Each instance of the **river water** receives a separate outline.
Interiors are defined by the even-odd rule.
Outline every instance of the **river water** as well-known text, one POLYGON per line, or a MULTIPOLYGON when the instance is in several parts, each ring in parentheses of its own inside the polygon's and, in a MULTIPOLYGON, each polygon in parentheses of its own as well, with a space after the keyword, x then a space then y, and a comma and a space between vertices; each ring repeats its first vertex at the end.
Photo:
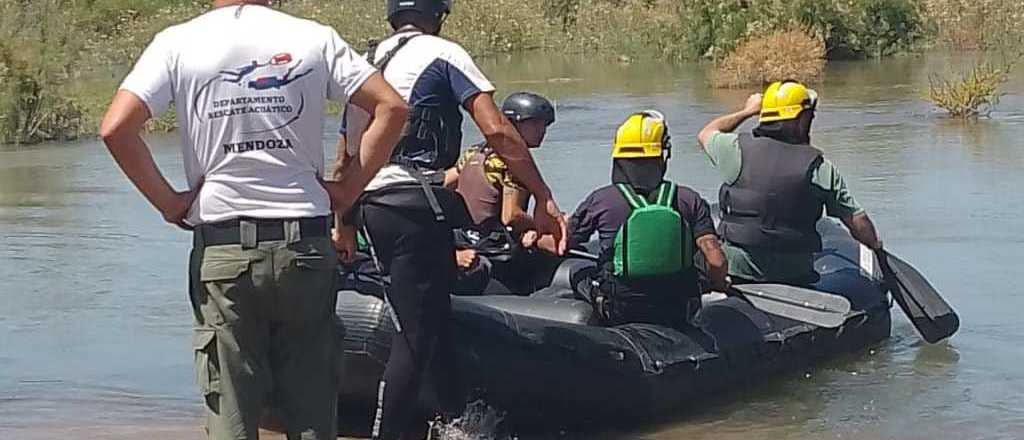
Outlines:
MULTIPOLYGON (((947 120, 921 100, 930 75, 960 66, 963 61, 940 55, 830 64, 819 91, 822 99, 813 138, 844 174, 854 194, 873 216, 889 249, 922 270, 961 315, 962 329, 952 340, 932 346, 923 343, 896 307, 892 338, 872 350, 772 380, 752 390, 709 401, 704 409, 656 426, 634 427, 607 434, 607 438, 694 439, 772 438, 777 439, 1024 439, 1024 327, 1020 323, 1024 299, 1013 277, 1024 254, 1024 198, 1017 191, 1024 186, 1024 75, 1016 74, 1005 87, 1007 94, 989 118, 969 124, 947 120)), ((190 314, 185 288, 185 264, 190 236, 164 224, 117 169, 99 142, 0 150, 0 439, 92 438, 200 438, 201 410, 191 371, 190 314)), ((504 93, 525 88, 557 97, 558 120, 536 157, 564 210, 569 210, 593 188, 608 182, 610 143, 616 126, 632 111, 655 107, 668 115, 675 146, 670 176, 712 197, 719 182, 693 140, 701 125, 717 114, 739 108, 750 90, 726 91, 707 88, 702 68, 696 65, 608 64, 583 59, 535 56, 491 59, 482 63, 504 93)), ((174 182, 184 182, 176 135, 149 137, 158 163, 174 182)), ((337 121, 330 121, 323 137, 328 157, 332 157, 337 121)))

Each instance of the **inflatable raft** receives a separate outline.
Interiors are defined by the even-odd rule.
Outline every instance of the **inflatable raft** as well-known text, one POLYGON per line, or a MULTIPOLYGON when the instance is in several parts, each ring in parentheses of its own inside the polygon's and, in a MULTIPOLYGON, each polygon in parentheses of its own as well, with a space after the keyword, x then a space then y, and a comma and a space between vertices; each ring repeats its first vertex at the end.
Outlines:
MULTIPOLYGON (((575 296, 572 288, 594 264, 584 260, 566 259, 555 273, 550 286, 528 296, 452 296, 452 330, 458 356, 458 369, 467 392, 484 398, 489 405, 506 412, 517 423, 551 423, 556 413, 558 423, 567 425, 613 417, 618 421, 633 416, 648 418, 699 400, 703 396, 762 381, 836 355, 858 351, 878 343, 890 335, 890 302, 866 255, 845 229, 827 218, 819 224, 826 250, 817 255, 815 265, 822 278, 813 288, 849 298, 853 308, 840 328, 823 328, 764 313, 739 298, 705 295, 702 314, 705 328, 685 332, 649 324, 629 324, 613 327, 598 327, 591 306, 575 296)), ((339 292, 338 314, 345 327, 345 363, 339 398, 343 418, 368 420, 378 381, 382 374, 394 329, 378 282, 350 274, 345 289, 339 292)), ((418 404, 429 405, 433 398, 429 383, 418 404)))

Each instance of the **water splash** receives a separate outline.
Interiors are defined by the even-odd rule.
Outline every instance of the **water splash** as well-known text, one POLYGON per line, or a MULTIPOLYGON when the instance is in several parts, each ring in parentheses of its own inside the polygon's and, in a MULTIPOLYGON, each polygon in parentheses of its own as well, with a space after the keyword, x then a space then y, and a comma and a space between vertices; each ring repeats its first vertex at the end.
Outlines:
POLYGON ((501 425, 505 418, 505 413, 491 407, 481 400, 477 400, 468 404, 461 416, 447 423, 439 420, 430 423, 427 440, 516 440, 516 438, 503 432, 501 425))

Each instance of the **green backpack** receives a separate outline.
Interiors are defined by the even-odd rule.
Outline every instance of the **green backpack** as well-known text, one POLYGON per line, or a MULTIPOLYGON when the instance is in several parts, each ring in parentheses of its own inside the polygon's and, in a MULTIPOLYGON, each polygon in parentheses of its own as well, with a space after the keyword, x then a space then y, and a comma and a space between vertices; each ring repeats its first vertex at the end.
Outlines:
POLYGON ((628 279, 656 277, 675 275, 686 272, 693 267, 693 243, 692 232, 689 226, 673 206, 677 188, 675 184, 670 182, 663 182, 656 190, 657 197, 653 205, 637 194, 630 186, 623 184, 616 185, 631 208, 630 215, 615 237, 614 248, 614 275, 628 279))

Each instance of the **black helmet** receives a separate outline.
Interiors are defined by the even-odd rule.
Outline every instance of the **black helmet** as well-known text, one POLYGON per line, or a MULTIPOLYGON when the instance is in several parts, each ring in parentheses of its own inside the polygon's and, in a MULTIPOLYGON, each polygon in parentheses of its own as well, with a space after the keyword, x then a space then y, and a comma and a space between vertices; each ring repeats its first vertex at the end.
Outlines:
POLYGON ((501 109, 503 114, 511 120, 517 122, 529 119, 540 119, 544 121, 546 125, 550 125, 555 122, 555 111, 554 107, 549 100, 537 94, 526 92, 519 92, 508 96, 504 101, 501 109))
POLYGON ((387 0, 387 17, 390 22, 396 14, 405 11, 414 11, 429 17, 433 17, 440 19, 450 12, 452 0, 387 0))

